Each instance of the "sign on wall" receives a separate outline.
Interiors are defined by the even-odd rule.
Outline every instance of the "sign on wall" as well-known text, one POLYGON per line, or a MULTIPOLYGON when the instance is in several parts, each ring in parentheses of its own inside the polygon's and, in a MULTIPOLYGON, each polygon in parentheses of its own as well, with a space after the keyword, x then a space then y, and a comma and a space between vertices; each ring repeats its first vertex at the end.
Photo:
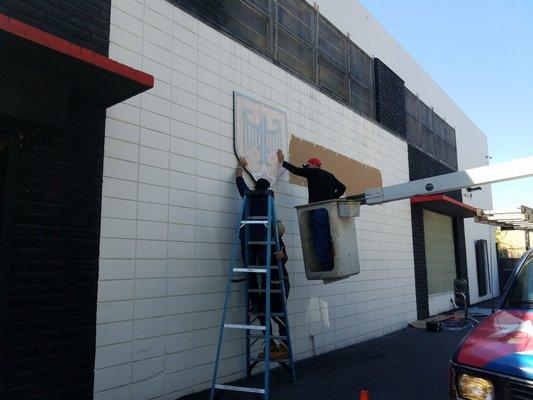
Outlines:
POLYGON ((248 162, 247 170, 251 173, 255 180, 262 178, 269 180, 271 184, 277 180, 285 170, 279 164, 276 153, 278 149, 286 150, 287 132, 287 118, 286 113, 265 103, 234 91, 234 146, 237 157, 245 157, 248 162))

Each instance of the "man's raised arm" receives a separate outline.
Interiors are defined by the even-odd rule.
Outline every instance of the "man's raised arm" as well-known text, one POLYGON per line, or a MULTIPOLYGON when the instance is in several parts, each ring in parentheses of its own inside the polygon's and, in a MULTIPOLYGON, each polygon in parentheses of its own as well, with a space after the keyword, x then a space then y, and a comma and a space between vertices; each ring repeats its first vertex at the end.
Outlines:
POLYGON ((277 155, 279 162, 283 164, 281 165, 287 170, 295 175, 306 177, 308 176, 309 170, 306 168, 297 167, 285 161, 284 156, 284 155, 281 149, 277 150, 277 155))
POLYGON ((236 170, 236 183, 240 196, 243 197, 249 190, 249 189, 245 182, 243 177, 242 176, 242 170, 247 167, 247 160, 243 157, 239 159, 239 164, 236 170))

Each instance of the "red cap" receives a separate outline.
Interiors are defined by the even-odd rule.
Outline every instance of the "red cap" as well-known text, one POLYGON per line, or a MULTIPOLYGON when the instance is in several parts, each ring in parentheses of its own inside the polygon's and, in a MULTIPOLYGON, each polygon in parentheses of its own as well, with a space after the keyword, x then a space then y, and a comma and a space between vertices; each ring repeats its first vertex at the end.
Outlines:
POLYGON ((307 164, 312 165, 317 165, 315 166, 321 167, 321 160, 318 158, 310 158, 307 162, 307 164))

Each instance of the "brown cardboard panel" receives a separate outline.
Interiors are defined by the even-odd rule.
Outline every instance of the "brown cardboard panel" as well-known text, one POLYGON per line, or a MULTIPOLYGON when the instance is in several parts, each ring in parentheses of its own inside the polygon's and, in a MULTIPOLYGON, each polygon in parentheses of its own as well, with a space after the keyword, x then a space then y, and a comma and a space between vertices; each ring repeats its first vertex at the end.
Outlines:
MULTIPOLYGON (((381 172, 377 169, 369 166, 321 146, 294 136, 291 136, 289 148, 289 162, 297 166, 302 166, 310 157, 318 157, 322 163, 322 168, 334 174, 347 188, 345 195, 354 195, 363 193, 369 189, 382 186, 381 172)), ((301 177, 290 174, 290 182, 302 186, 307 186, 306 179, 301 177)))

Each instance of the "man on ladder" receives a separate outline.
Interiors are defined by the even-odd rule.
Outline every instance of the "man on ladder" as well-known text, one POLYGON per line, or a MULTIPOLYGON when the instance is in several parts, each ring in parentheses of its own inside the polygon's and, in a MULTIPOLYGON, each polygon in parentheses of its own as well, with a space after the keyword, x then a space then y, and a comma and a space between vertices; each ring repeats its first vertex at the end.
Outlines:
MULTIPOLYGON (((266 325, 265 313, 266 309, 264 294, 266 288, 264 280, 260 273, 249 274, 248 287, 254 289, 261 287, 262 291, 258 293, 250 293, 250 304, 251 310, 256 312, 261 325, 266 325)), ((283 282, 286 302, 289 295, 290 287, 289 278, 286 266, 288 258, 282 238, 286 228, 278 219, 277 226, 280 251, 276 251, 276 244, 272 242, 271 249, 272 257, 271 266, 276 267, 279 260, 282 265, 283 282)), ((271 277, 272 289, 280 291, 272 294, 270 303, 272 311, 277 314, 283 313, 283 299, 280 287, 281 279, 279 270, 274 269, 271 277)), ((247 264, 266 264, 266 247, 262 245, 249 245, 247 264)), ((286 339, 280 340, 280 347, 276 344, 275 339, 270 339, 270 359, 286 359, 288 355, 288 345, 286 339)), ((239 160, 239 166, 236 171, 236 183, 241 199, 250 191, 242 176, 243 169, 247 167, 247 161, 244 157, 239 160)), ((268 206, 267 197, 258 199, 250 204, 250 216, 257 216, 266 215, 268 206)), ((265 226, 250 226, 250 240, 257 240, 266 237, 265 226)), ((274 316, 272 320, 278 324, 279 337, 286 337, 286 322, 283 316, 274 316)), ((265 179, 259 178, 255 185, 255 191, 268 190, 271 184, 265 179)), ((239 237, 241 241, 241 253, 243 261, 246 256, 244 237, 244 226, 240 230, 239 237)), ((262 350, 258 355, 259 359, 265 358, 262 350)))
MULTIPOLYGON (((286 286, 282 283, 286 272, 282 265, 284 254, 280 246, 273 193, 268 188, 268 181, 259 179, 256 183, 255 190, 250 191, 242 178, 242 170, 237 171, 237 185, 243 199, 232 252, 232 262, 229 270, 222 319, 216 356, 210 398, 214 400, 215 390, 225 390, 254 393, 263 395, 265 400, 270 400, 270 362, 275 361, 286 367, 290 372, 292 380, 295 381, 294 361, 291 344, 286 303, 286 286), (251 378, 251 372, 256 365, 263 362, 264 388, 217 384, 218 368, 225 329, 239 329, 245 331, 246 347, 246 362, 247 376, 251 378), (246 273, 245 308, 245 324, 227 323, 226 319, 233 273, 246 273), (278 339, 287 346, 286 358, 271 358, 270 338, 278 339), (271 334, 271 317, 278 317, 285 329, 277 336, 271 334), (280 294, 277 298, 281 300, 282 310, 271 311, 272 299, 271 294, 280 294), (253 345, 258 342, 263 344, 263 357, 252 357, 253 345), (243 267, 236 267, 239 241, 243 250, 243 267), (258 297, 265 306, 249 310, 250 299, 252 304, 258 300, 257 295, 265 293, 265 296, 258 297), (261 274, 262 282, 261 289, 257 284, 257 274, 261 274), (255 325, 254 321, 260 321, 261 325, 255 325), (277 271, 275 275, 270 272, 277 271), (272 286, 277 283, 279 287, 272 286)), ((246 159, 240 159, 241 168, 246 166, 246 159)))

